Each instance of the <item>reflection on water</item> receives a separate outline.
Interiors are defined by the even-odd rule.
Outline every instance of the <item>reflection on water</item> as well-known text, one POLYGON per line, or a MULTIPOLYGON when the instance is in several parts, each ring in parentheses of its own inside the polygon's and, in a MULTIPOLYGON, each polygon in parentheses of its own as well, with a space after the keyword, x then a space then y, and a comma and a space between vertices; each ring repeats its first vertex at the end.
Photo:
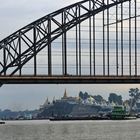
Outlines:
POLYGON ((114 121, 107 120, 109 121, 65 121, 67 122, 62 121, 58 122, 54 122, 46 120, 32 121, 7 121, 5 125, 0 125, 0 140, 140 140, 140 119, 136 120, 114 121))

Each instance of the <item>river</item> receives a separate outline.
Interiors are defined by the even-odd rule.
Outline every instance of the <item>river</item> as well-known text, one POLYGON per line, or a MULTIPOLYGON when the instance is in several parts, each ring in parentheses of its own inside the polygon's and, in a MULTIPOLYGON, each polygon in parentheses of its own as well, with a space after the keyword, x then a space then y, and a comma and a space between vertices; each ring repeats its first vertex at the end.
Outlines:
POLYGON ((52 121, 46 120, 20 121, 6 121, 6 124, 2 125, 0 125, 0 140, 140 140, 140 119, 136 119, 138 120, 119 120, 111 121, 113 120, 95 121, 52 121))

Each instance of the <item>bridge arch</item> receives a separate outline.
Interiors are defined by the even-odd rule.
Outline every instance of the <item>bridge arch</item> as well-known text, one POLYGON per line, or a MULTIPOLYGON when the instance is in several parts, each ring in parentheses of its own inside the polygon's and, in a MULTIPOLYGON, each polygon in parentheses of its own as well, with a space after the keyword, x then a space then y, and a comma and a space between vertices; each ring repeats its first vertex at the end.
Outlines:
MULTIPOLYGON (((19 75, 21 76, 22 72, 22 67, 33 58, 34 60, 34 75, 38 74, 37 73, 36 58, 37 60, 36 56, 41 50, 47 46, 48 52, 48 75, 51 76, 52 74, 52 56, 51 43, 60 36, 62 35, 63 43, 63 52, 62 50, 63 58, 63 75, 67 75, 67 59, 66 40, 65 42, 66 36, 66 32, 75 26, 79 24, 92 16, 94 16, 99 13, 112 7, 125 2, 130 1, 128 0, 83 0, 83 1, 73 4, 67 7, 61 9, 41 18, 30 24, 17 31, 1 41, 0 42, 0 50, 2 51, 1 55, 0 68, 0 75, 11 75, 11 76, 15 74, 19 71, 19 75), (26 44, 26 49, 22 48, 23 44, 25 46, 26 44)), ((78 75, 81 75, 80 71, 78 75)))

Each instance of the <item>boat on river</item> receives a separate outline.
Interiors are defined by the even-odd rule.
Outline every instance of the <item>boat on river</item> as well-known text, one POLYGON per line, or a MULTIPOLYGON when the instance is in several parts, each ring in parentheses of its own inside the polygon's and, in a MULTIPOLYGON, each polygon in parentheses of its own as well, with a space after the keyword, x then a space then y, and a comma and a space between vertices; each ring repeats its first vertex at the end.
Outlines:
POLYGON ((51 121, 68 121, 81 120, 106 120, 109 118, 103 118, 99 116, 88 116, 82 117, 84 116, 80 117, 82 116, 76 117, 66 117, 62 116, 64 117, 52 117, 48 119, 51 121))
POLYGON ((0 124, 5 124, 5 122, 4 121, 0 121, 0 124))
POLYGON ((125 108, 122 106, 114 106, 113 110, 112 111, 109 115, 109 118, 113 120, 122 120, 135 119, 138 117, 134 116, 133 116, 126 112, 125 108))

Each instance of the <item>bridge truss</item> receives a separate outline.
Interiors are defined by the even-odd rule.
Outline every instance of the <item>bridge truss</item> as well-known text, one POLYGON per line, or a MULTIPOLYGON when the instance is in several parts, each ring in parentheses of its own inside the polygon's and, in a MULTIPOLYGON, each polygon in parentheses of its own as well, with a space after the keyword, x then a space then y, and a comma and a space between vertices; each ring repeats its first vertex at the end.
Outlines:
POLYGON ((133 83, 140 82, 140 64, 138 60, 140 56, 139 53, 139 36, 140 30, 139 25, 139 3, 135 0, 83 0, 83 1, 76 3, 47 15, 26 26, 0 41, 0 84, 9 83, 124 83, 133 83))

